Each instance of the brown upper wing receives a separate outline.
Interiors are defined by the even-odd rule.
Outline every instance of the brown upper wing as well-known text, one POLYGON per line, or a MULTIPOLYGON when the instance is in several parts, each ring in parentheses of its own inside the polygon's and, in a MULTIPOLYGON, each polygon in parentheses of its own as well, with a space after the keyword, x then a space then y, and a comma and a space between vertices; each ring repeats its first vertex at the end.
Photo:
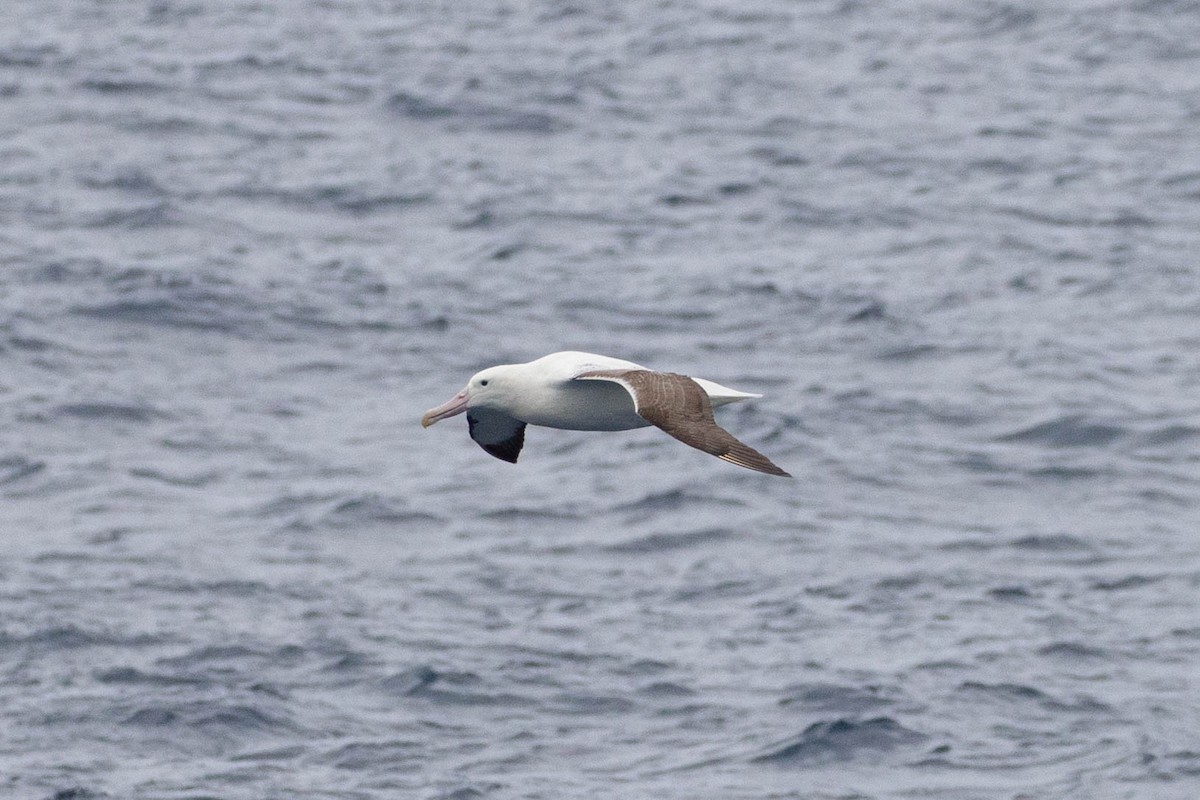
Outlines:
POLYGON ((688 376, 645 370, 599 370, 579 374, 577 378, 614 380, 626 386, 633 396, 637 413, 649 422, 684 443, 737 465, 772 475, 790 476, 765 456, 739 440, 715 422, 711 403, 705 390, 688 376))

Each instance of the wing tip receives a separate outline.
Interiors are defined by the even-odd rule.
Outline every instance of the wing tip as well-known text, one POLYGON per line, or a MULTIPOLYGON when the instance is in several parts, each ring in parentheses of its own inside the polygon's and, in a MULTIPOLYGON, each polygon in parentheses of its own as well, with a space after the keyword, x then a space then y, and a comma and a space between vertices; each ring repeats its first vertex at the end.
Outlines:
POLYGON ((793 476, 756 451, 752 451, 754 455, 727 453, 719 455, 718 458, 738 466, 769 475, 792 478, 793 476))

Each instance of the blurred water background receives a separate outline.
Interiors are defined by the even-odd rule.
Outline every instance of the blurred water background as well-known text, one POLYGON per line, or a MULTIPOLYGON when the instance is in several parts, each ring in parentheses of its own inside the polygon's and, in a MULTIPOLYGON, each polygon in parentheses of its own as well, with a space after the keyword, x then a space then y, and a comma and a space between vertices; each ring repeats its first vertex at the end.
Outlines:
POLYGON ((1200 4, 1183 0, 1030 2, 549 1, 5 0, 0 40, 0 794, 20 800, 337 798, 1195 798, 1200 784, 1200 4), (469 440, 461 418, 423 431, 417 420, 481 368, 563 349, 589 349, 766 395, 720 412, 721 422, 797 476, 790 482, 734 468, 650 430, 601 435, 531 429, 520 465, 493 460, 469 440))

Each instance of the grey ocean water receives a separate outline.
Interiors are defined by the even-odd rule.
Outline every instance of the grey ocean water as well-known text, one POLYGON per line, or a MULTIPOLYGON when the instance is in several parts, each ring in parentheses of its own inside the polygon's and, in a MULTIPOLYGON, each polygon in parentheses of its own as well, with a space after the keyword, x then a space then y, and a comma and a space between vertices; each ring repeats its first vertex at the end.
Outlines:
POLYGON ((0 38, 0 795, 20 800, 136 798, 1196 798, 1200 789, 1200 8, 1196 2, 476 2, 469 3, 212 0, 5 0, 0 38), (462 418, 423 431, 417 421, 479 368, 563 349, 593 350, 763 393, 763 400, 721 410, 722 423, 796 475, 791 482, 737 469, 648 430, 606 435, 531 429, 520 465, 493 460, 469 440, 462 418))

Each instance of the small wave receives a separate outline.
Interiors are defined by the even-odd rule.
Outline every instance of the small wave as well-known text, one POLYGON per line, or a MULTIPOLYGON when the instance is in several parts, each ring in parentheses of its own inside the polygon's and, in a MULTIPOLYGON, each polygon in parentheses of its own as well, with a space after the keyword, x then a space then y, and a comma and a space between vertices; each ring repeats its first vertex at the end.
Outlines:
MULTIPOLYGON (((669 331, 692 331, 699 322, 717 323, 720 315, 714 305, 707 308, 684 305, 671 306, 666 302, 661 302, 655 307, 630 302, 587 296, 566 298, 556 303, 556 308, 569 320, 582 324, 600 324, 609 329, 648 333, 659 333, 669 331)), ((739 329, 743 326, 739 320, 739 329)))
POLYGON ((880 301, 872 301, 846 316, 846 322, 851 323, 860 323, 880 321, 888 318, 885 304, 880 301))
POLYGON ((446 705, 481 706, 523 706, 531 703, 530 699, 513 694, 479 691, 483 683, 479 676, 469 672, 440 672, 427 665, 420 665, 385 678, 380 683, 381 688, 389 693, 446 705))
POLYGON ((135 710, 122 720, 122 724, 144 727, 157 727, 171 725, 180 719, 179 714, 167 708, 155 707, 135 710))
POLYGON ((1148 576, 1135 574, 1118 578, 1094 581, 1090 584, 1090 588, 1101 591, 1117 591, 1138 588, 1155 584, 1162 580, 1164 576, 1148 576))
POLYGON ((987 593, 989 597, 999 600, 1008 601, 1016 601, 1028 599, 1032 597, 1031 593, 1026 587, 1018 585, 1007 585, 989 589, 987 593))
POLYGON ((59 405, 54 410, 56 415, 86 420, 121 422, 149 422, 156 419, 169 418, 170 415, 149 406, 102 402, 80 402, 59 405))
POLYGON ((150 468, 133 468, 128 471, 131 476, 151 480, 172 486, 187 488, 201 488, 207 486, 220 479, 221 473, 214 471, 191 474, 170 474, 163 471, 150 468))
POLYGON ((71 310, 77 314, 102 320, 146 324, 172 328, 247 333, 257 328, 254 311, 244 300, 209 292, 196 292, 178 296, 123 300, 75 307, 71 310))
POLYGON ((635 704, 626 698, 608 695, 601 695, 585 693, 563 693, 553 698, 551 705, 556 711, 574 714, 595 714, 604 715, 626 713, 636 708, 635 704))
POLYGON ((116 228, 131 230, 141 230, 178 224, 180 220, 180 216, 176 208, 169 202, 162 201, 149 204, 102 211, 83 218, 79 223, 84 227, 99 229, 116 228))
POLYGON ((397 501, 389 500, 375 494, 366 494, 342 500, 333 507, 320 516, 321 525, 337 528, 348 528, 372 525, 398 525, 414 523, 427 523, 443 521, 440 517, 423 512, 405 509, 397 501))
MULTIPOLYGON (((325 74, 325 69, 313 60, 307 60, 299 53, 268 54, 257 52, 252 52, 200 63, 195 70, 200 74, 215 80, 230 77, 242 77, 248 72, 262 72, 267 73, 278 72, 320 76, 325 74)), ((192 13, 202 13, 197 10, 192 13)))
POLYGON ((636 693, 643 696, 663 699, 689 697, 694 697, 697 692, 680 684, 668 681, 658 681, 639 688, 636 693))
POLYGON ((880 228, 902 230, 912 228, 919 217, 918 212, 912 208, 900 206, 840 206, 821 206, 807 201, 791 200, 780 203, 788 211, 786 222, 805 228, 824 229, 875 229, 880 228))
POLYGON ((862 721, 853 721, 846 719, 814 723, 793 739, 771 748, 767 752, 752 758, 751 762, 779 763, 800 765, 836 761, 849 761, 861 755, 882 753, 924 742, 928 737, 924 734, 904 727, 890 717, 878 717, 862 721))
POLYGON ((0 459, 0 486, 12 484, 43 471, 46 466, 45 462, 31 460, 21 456, 7 456, 0 459))
POLYGON ((481 518, 495 521, 514 522, 564 522, 582 520, 583 516, 579 514, 548 509, 524 508, 510 507, 480 513, 481 518))
POLYGON ((1038 649, 1038 655, 1064 658, 1071 662, 1080 659, 1099 659, 1106 658, 1109 654, 1104 650, 1094 646, 1076 642, 1054 642, 1038 649))
POLYGON ((1166 177, 1161 180, 1161 185, 1166 189, 1170 195, 1184 199, 1193 200, 1200 200, 1200 171, 1188 171, 1166 177))
POLYGON ((97 789, 92 789, 82 786, 74 786, 67 789, 61 789, 49 796, 49 800, 108 800, 114 796, 97 789))
POLYGON ((458 112, 449 105, 441 104, 408 92, 397 92, 388 99, 387 104, 390 110, 397 114, 410 118, 420 120, 440 119, 455 116, 458 112))
POLYGON ((1023 550, 1055 552, 1092 552, 1093 548, 1091 544, 1081 538, 1067 534, 1048 534, 1044 535, 1030 535, 1016 538, 1008 544, 1013 548, 1023 550))
POLYGON ((102 631, 85 630, 72 625, 65 625, 40 629, 23 636, 14 636, 0 632, 0 646, 25 645, 34 645, 51 649, 78 649, 94 647, 145 647, 163 643, 164 638, 146 634, 124 635, 102 631))
POLYGON ((910 362, 939 356, 945 353, 943 348, 930 344, 914 344, 886 349, 875 356, 878 360, 887 361, 910 362))
POLYGON ((268 200, 282 204, 305 208, 324 209, 334 209, 358 216, 366 216, 376 213, 427 204, 434 198, 429 191, 399 192, 377 191, 365 186, 355 185, 324 185, 291 189, 244 187, 231 192, 232 197, 249 200, 268 200))
POLYGON ((613 510, 620 512, 647 512, 670 511, 701 506, 740 507, 746 505, 743 501, 709 495, 694 494, 682 489, 675 489, 662 492, 651 493, 635 501, 616 506, 613 510))
POLYGON ((797 152, 785 150, 772 146, 754 147, 749 154, 757 159, 764 161, 772 167, 802 167, 811 164, 811 158, 797 152))
POLYGON ((336 655, 331 662, 322 667, 323 671, 332 673, 351 672, 359 670, 373 663, 372 658, 362 651, 345 650, 336 655))
POLYGON ((251 513, 255 516, 269 518, 300 512, 312 507, 324 505, 337 498, 332 494, 323 494, 309 493, 304 495, 285 494, 268 501, 255 508, 251 513))
POLYGON ((147 705, 128 711, 121 720, 123 724, 138 727, 184 727, 196 729, 214 735, 258 733, 282 733, 294 730, 294 725, 281 713, 271 713, 254 704, 244 703, 225 704, 211 701, 196 701, 183 703, 173 703, 167 702, 147 705))
POLYGON ((607 552, 641 554, 693 547, 711 542, 726 540, 733 537, 734 533, 731 529, 721 528, 712 528, 703 530, 672 533, 656 533, 628 540, 604 547, 607 552))
POLYGON ((1048 134, 1043 125, 1035 124, 1026 126, 985 126, 978 129, 977 135, 984 138, 998 138, 1002 137, 1024 139, 1044 139, 1048 134))
POLYGON ((348 105, 362 103, 370 99, 374 93, 371 87, 340 81, 324 81, 310 83, 303 88, 286 92, 284 97, 303 103, 324 106, 348 105))
POLYGON ((174 675, 162 673, 150 673, 131 667, 118 667, 95 672, 94 676, 97 681, 104 684, 163 686, 194 685, 211 685, 211 680, 202 676, 180 675, 174 675))
POLYGON ((642 658, 634 661, 626 666, 618 669, 618 673, 634 676, 648 676, 659 675, 671 669, 672 665, 668 663, 652 659, 642 658))
POLYGON ((198 648, 178 656, 161 659, 162 664, 186 668, 197 666, 206 666, 216 662, 242 661, 248 659, 259 659, 265 656, 264 652, 246 647, 242 645, 211 645, 198 648))
POLYGON ((252 516, 266 518, 286 516, 319 506, 327 505, 333 500, 337 499, 337 494, 323 494, 309 493, 307 494, 283 494, 256 507, 250 512, 252 516))
POLYGON ((765 585, 764 581, 740 580, 724 580, 714 583, 690 587, 676 591, 671 595, 671 599, 678 602, 691 602, 725 598, 748 597, 763 589, 765 585))
POLYGON ((186 330, 215 331, 249 336, 271 334, 272 311, 279 307, 278 299, 258 287, 242 285, 208 272, 160 271, 141 269, 112 269, 101 266, 88 272, 73 270, 61 278, 90 285, 101 298, 98 302, 77 304, 71 308, 72 313, 102 321, 143 324, 186 330), (114 299, 102 299, 113 294, 118 296, 114 299))
POLYGON ((51 59, 60 55, 60 49, 54 45, 13 45, 0 48, 0 67, 42 67, 51 59))
POLYGON ((993 700, 1008 704, 1019 703, 1033 703, 1049 711, 1101 712, 1110 710, 1110 706, 1085 695, 1069 701, 1056 698, 1037 688, 1027 685, 1007 682, 989 683, 974 681, 966 681, 958 686, 959 691, 985 696, 993 700))
POLYGON ((293 336, 298 331, 345 331, 440 330, 448 327, 447 319, 416 302, 403 303, 401 297, 389 304, 388 284, 372 274, 347 269, 328 273, 313 286, 265 287, 239 284, 208 273, 161 273, 144 270, 111 270, 98 267, 87 273, 80 269, 58 270, 43 279, 92 285, 101 300, 73 305, 70 313, 102 321, 224 333, 251 338, 276 340, 293 336))
POLYGON ((1055 447, 1101 447, 1109 444, 1128 433, 1124 427, 1090 422, 1080 415, 1068 415, 1033 425, 999 437, 997 441, 1009 443, 1015 442, 1020 443, 1028 442, 1055 447))
POLYGON ((1135 440, 1136 444, 1147 447, 1161 447, 1189 443, 1200 437, 1200 427, 1181 424, 1174 424, 1165 426, 1138 434, 1135 440))
MULTIPOLYGON (((36 353, 41 353, 55 349, 64 349, 62 345, 44 338, 29 336, 24 336, 12 335, 7 338, 7 344, 13 348, 19 350, 36 353)), ((0 350, 4 350, 1 346, 0 350)))
POLYGON ((79 88, 105 94, 153 94, 167 91, 172 87, 159 82, 133 78, 107 77, 103 78, 90 78, 79 82, 79 88))
POLYGON ((434 795, 430 800, 476 800, 494 795, 499 790, 503 788, 503 784, 495 783, 481 784, 482 789, 471 786, 462 787, 440 794, 434 795))
POLYGON ((398 116, 417 121, 460 120, 472 126, 490 131, 541 134, 557 133, 570 128, 565 121, 549 113, 502 107, 464 100, 441 102, 408 92, 397 92, 388 99, 387 106, 390 111, 398 116))
POLYGON ((1140 758, 1141 763, 1157 785, 1170 785, 1173 781, 1177 785, 1194 787, 1196 779, 1200 776, 1200 752, 1192 748, 1161 753, 1143 751, 1140 758))
POLYGON ((48 800, 108 800, 112 796, 102 791, 89 789, 81 786, 76 786, 69 788, 58 790, 49 796, 48 800))
POLYGON ((834 684, 810 684, 791 687, 788 696, 779 701, 781 706, 799 706, 807 709, 838 714, 855 715, 895 704, 895 700, 886 696, 882 688, 877 686, 859 687, 834 684))
POLYGON ((965 165, 967 170, 1008 176, 1013 175, 1021 175, 1029 173, 1032 167, 1031 163, 1019 160, 995 157, 997 158, 989 158, 977 159, 970 161, 965 165))
POLYGON ((668 207, 673 208, 686 206, 709 205, 715 202, 715 198, 702 195, 679 192, 674 192, 662 196, 658 198, 658 202, 668 207))
POLYGON ((162 186, 143 170, 135 167, 124 167, 120 168, 93 172, 81 178, 79 183, 84 187, 94 189, 113 189, 138 194, 160 196, 166 193, 162 186))
POLYGON ((1033 27, 1038 19, 1037 11, 1012 4, 1003 4, 987 4, 970 15, 977 31, 983 36, 995 36, 1018 30, 1025 30, 1033 27))
POLYGON ((45 551, 33 557, 33 563, 42 564, 64 563, 79 564, 91 563, 100 560, 95 556, 84 551, 45 551))
POLYGON ((1056 465, 1032 469, 1024 471, 1024 474, 1034 479, 1060 481, 1084 480, 1093 479, 1104 474, 1102 470, 1086 467, 1077 467, 1061 465, 1056 465))
POLYGON ((439 675, 433 668, 426 665, 421 665, 395 674, 381 681, 381 686, 389 692, 402 695, 411 695, 425 687, 431 685, 438 680, 439 675))
POLYGON ((135 586, 161 592, 189 595, 220 595, 228 597, 246 597, 269 594, 273 591, 268 584, 259 581, 230 579, 203 581, 167 578, 167 579, 134 582, 135 586))
POLYGON ((426 755, 424 743, 415 741, 392 740, 377 742, 353 742, 340 746, 318 759, 339 769, 355 770, 417 768, 426 755))
POLYGON ((724 279, 698 281, 690 293, 695 296, 715 298, 725 305, 749 306, 759 310, 770 308, 774 314, 793 316, 809 316, 819 309, 823 301, 821 296, 798 288, 781 286, 777 281, 764 279, 758 280, 733 277, 724 279), (733 304, 732 299, 740 301, 733 304))
POLYGON ((234 762, 261 761, 283 761, 296 759, 305 754, 307 750, 304 746, 294 745, 264 750, 259 750, 237 754, 230 757, 230 761, 234 762))
POLYGON ((1120 210, 1108 215, 1073 215, 1066 213, 1054 214, 1041 209, 1036 210, 1009 206, 994 209, 999 213, 1025 221, 1056 227, 1081 228, 1107 227, 1120 228, 1148 228, 1156 226, 1154 220, 1136 212, 1128 210, 1120 210))

